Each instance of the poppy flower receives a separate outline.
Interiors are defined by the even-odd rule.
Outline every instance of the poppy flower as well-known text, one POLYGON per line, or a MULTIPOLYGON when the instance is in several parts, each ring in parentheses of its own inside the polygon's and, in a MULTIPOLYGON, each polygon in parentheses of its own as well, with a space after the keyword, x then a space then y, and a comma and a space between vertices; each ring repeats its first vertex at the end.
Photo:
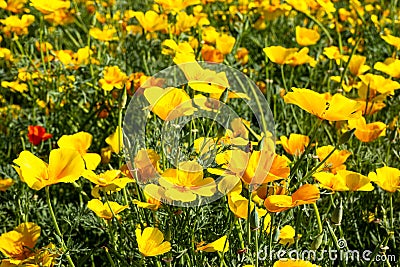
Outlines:
POLYGON ((160 156, 152 149, 140 149, 134 159, 134 166, 137 170, 137 177, 140 182, 145 182, 157 176, 157 171, 159 171, 159 165, 158 161, 160 160, 160 156))
POLYGON ((101 88, 107 91, 110 91, 115 88, 120 89, 122 89, 127 79, 127 75, 123 72, 120 70, 118 66, 110 66, 105 68, 103 71, 103 78, 99 80, 99 84, 101 88))
POLYGON ((106 220, 112 220, 114 215, 119 221, 120 217, 117 214, 130 207, 127 205, 123 206, 118 204, 117 202, 110 201, 103 204, 99 199, 94 199, 89 201, 87 205, 89 209, 93 211, 97 216, 106 220))
POLYGON ((341 54, 339 48, 335 46, 328 46, 330 47, 325 47, 324 50, 323 54, 328 58, 335 61, 337 65, 340 65, 341 60, 343 61, 347 61, 349 57, 341 54))
POLYGON ((31 0, 30 3, 30 5, 37 9, 39 11, 44 14, 48 14, 56 11, 62 9, 66 9, 70 8, 70 1, 63 1, 57 0, 53 1, 39 0, 31 0))
POLYGON ((320 197, 319 189, 315 185, 305 184, 298 189, 292 196, 284 195, 272 195, 267 197, 264 202, 265 206, 269 212, 281 212, 300 205, 309 204, 315 203, 320 197))
POLYGON ((386 191, 389 192, 393 193, 399 190, 400 190, 400 170, 396 168, 385 166, 384 167, 376 169, 376 172, 370 172, 368 176, 369 179, 375 183, 381 188, 386 191))
POLYGON ((164 89, 160 87, 151 87, 145 89, 144 93, 145 99, 149 102, 151 111, 161 118, 163 120, 172 120, 179 117, 186 115, 191 115, 194 110, 191 103, 191 99, 187 93, 182 89, 172 88, 172 87, 164 89))
MULTIPOLYGON (((241 195, 238 191, 233 190, 232 192, 227 195, 228 199, 228 205, 230 210, 234 213, 236 217, 244 219, 248 219, 249 204, 249 200, 241 195)), ((252 200, 250 203, 250 211, 251 213, 255 207, 257 213, 259 217, 261 217, 265 216, 267 210, 256 207, 255 203, 252 200)))
POLYGON ((304 151, 309 142, 309 137, 304 135, 298 134, 290 134, 289 139, 285 136, 281 136, 280 139, 280 143, 283 147, 286 152, 291 155, 297 156, 301 155, 304 151))
POLYGON ((339 170, 336 174, 324 172, 320 172, 313 175, 314 178, 320 183, 322 188, 328 189, 334 191, 372 191, 374 188, 370 182, 371 180, 367 177, 358 173, 350 171, 344 170, 339 170))
POLYGON ((3 254, 5 256, 18 262, 24 260, 33 255, 33 250, 35 246, 40 235, 41 229, 39 226, 31 222, 19 224, 14 230, 4 233, 0 236, 0 250, 3 254))
POLYGON ((105 141, 111 147, 111 151, 117 154, 119 154, 123 147, 123 132, 121 127, 119 126, 117 126, 116 131, 106 138, 105 141))
POLYGON ((79 152, 85 162, 86 168, 90 170, 94 170, 98 165, 100 163, 101 159, 100 155, 93 153, 89 153, 87 152, 92 142, 93 136, 86 132, 79 132, 72 135, 63 135, 57 142, 58 146, 61 148, 73 149, 79 152))
POLYGON ((285 95, 284 98, 285 103, 294 104, 323 120, 336 121, 346 120, 358 118, 361 116, 361 111, 359 111, 359 104, 357 101, 349 99, 344 96, 340 94, 336 94, 332 96, 328 93, 322 94, 316 92, 309 89, 292 88, 293 92, 290 92, 285 95))
POLYGON ((195 54, 193 49, 191 45, 187 42, 181 42, 177 43, 173 40, 172 39, 168 39, 162 42, 162 54, 169 55, 173 56, 173 60, 175 64, 180 64, 190 62, 195 62, 196 60, 195 54))
MULTIPOLYGON (((215 194, 216 189, 216 185, 214 179, 209 177, 204 179, 203 175, 203 171, 201 165, 194 161, 187 161, 183 162, 179 162, 178 169, 166 169, 160 178, 159 183, 164 193, 167 198, 178 201, 187 202, 195 201, 198 196, 204 196, 209 197, 215 194)), ((154 194, 149 193, 150 196, 155 197, 154 194)))
POLYGON ((99 191, 107 192, 115 192, 120 190, 124 188, 129 183, 133 182, 133 179, 126 177, 120 178, 121 170, 109 170, 99 174, 95 174, 92 170, 87 170, 82 173, 82 176, 97 185, 92 190, 92 195, 97 198, 100 198, 99 191))
POLYGON ((159 209, 162 204, 162 202, 154 198, 149 196, 145 193, 144 194, 146 198, 146 202, 142 202, 136 199, 132 201, 133 203, 134 204, 141 208, 146 208, 154 211, 159 209))
POLYGON ((34 126, 30 125, 29 127, 28 125, 28 134, 29 142, 36 146, 40 144, 43 141, 45 141, 53 137, 53 135, 49 133, 47 133, 45 128, 41 126, 34 126))
POLYGON ((100 41, 106 42, 118 40, 117 34, 117 30, 112 26, 110 25, 106 25, 102 28, 104 29, 95 28, 91 28, 89 31, 89 35, 94 38, 100 41))
POLYGON ((353 55, 350 60, 348 67, 350 72, 355 76, 357 76, 362 75, 362 74, 370 69, 370 67, 364 64, 366 60, 366 57, 358 55, 353 55))
POLYGON ((18 92, 23 93, 28 91, 28 87, 27 84, 23 83, 21 83, 18 81, 14 81, 8 82, 6 81, 2 81, 1 84, 2 87, 13 89, 11 90, 14 91, 18 92))
POLYGON ((295 229, 292 226, 288 225, 284 225, 279 231, 279 235, 278 240, 279 238, 279 243, 285 246, 294 244, 295 233, 295 229))
POLYGON ((398 59, 388 58, 383 62, 379 62, 375 63, 374 68, 375 69, 379 71, 383 72, 387 74, 393 78, 400 78, 400 60, 398 59))
POLYGON ((397 49, 395 50, 400 50, 400 37, 397 37, 389 34, 387 35, 381 35, 381 38, 387 43, 395 47, 397 49))
POLYGON ((138 244, 139 252, 146 257, 153 256, 161 255, 166 253, 171 250, 171 243, 168 241, 164 241, 164 235, 159 229, 151 227, 146 227, 143 231, 140 229, 135 229, 136 239, 138 244))
POLYGON ((365 118, 363 117, 358 118, 360 119, 350 120, 348 122, 349 128, 353 129, 354 128, 356 129, 354 133, 354 134, 357 138, 358 139, 363 142, 371 142, 375 140, 379 137, 381 136, 385 136, 386 125, 382 122, 378 122, 368 123, 367 125, 365 118))
POLYGON ((232 50, 236 41, 235 38, 226 34, 220 34, 216 39, 216 49, 217 49, 224 55, 230 54, 232 50))
POLYGON ((225 252, 229 251, 229 240, 228 240, 226 235, 225 235, 220 238, 212 242, 205 245, 201 244, 198 245, 196 249, 197 251, 212 252, 225 252))
POLYGON ((269 46, 271 47, 264 48, 263 51, 272 62, 276 63, 281 65, 286 64, 293 66, 301 65, 308 63, 312 66, 315 66, 316 62, 313 58, 311 58, 308 54, 309 49, 305 47, 298 51, 298 48, 286 48, 279 46, 269 46))
MULTIPOLYGON (((331 172, 335 174, 338 170, 344 170, 347 168, 344 164, 347 159, 351 154, 352 153, 346 150, 335 150, 331 156, 325 161, 324 166, 321 167, 321 170, 331 172)), ((322 161, 333 151, 334 147, 330 145, 326 146, 325 146, 317 148, 316 153, 319 160, 322 161)))
POLYGON ((367 95, 370 98, 374 97, 377 93, 384 94, 388 94, 392 95, 394 94, 394 90, 400 89, 400 83, 397 82, 390 79, 386 79, 386 78, 380 75, 368 74, 364 75, 360 75, 359 77, 363 83, 363 84, 359 89, 359 94, 361 98, 366 99, 367 99, 367 95))
POLYGON ((13 179, 9 178, 5 179, 0 179, 0 191, 4 192, 10 187, 14 184, 14 183, 13 179))
POLYGON ((11 37, 12 34, 21 35, 27 35, 29 31, 28 32, 28 27, 35 21, 35 17, 32 15, 26 15, 26 14, 21 16, 21 19, 17 16, 9 16, 4 19, 0 19, 0 23, 4 25, 2 28, 3 33, 7 36, 11 37))
POLYGON ((194 5, 201 4, 201 1, 199 0, 155 0, 154 2, 162 6, 163 10, 167 12, 175 12, 175 13, 180 11, 186 9, 186 7, 194 5))
POLYGON ((193 27, 197 26, 197 19, 191 14, 192 15, 188 15, 185 11, 181 11, 175 16, 176 20, 174 24, 173 24, 171 28, 171 32, 176 35, 178 35, 184 32, 186 32, 190 31, 193 27))
POLYGON ((13 166, 19 175, 22 181, 26 183, 31 188, 35 190, 39 190, 45 187, 62 182, 65 183, 71 183, 79 179, 85 168, 81 155, 76 150, 66 149, 55 149, 50 152, 49 160, 48 164, 43 161, 28 151, 21 152, 18 158, 13 161, 17 166, 13 166))
POLYGON ((153 32, 163 30, 167 30, 168 28, 168 17, 164 14, 159 14, 152 10, 150 10, 144 13, 142 12, 134 12, 134 15, 146 33, 147 32, 153 32))
POLYGON ((309 29, 298 26, 296 26, 296 41, 299 45, 304 46, 308 46, 316 44, 320 38, 320 35, 317 31, 313 29, 309 29))

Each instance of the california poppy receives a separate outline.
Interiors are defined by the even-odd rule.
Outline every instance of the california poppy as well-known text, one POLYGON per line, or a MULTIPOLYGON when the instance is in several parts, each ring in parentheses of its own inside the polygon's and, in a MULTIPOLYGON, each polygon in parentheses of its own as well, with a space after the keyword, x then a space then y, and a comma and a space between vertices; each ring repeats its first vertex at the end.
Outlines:
POLYGON ((399 190, 400 190, 400 170, 397 168, 390 167, 386 166, 376 169, 376 172, 370 172, 368 176, 369 179, 375 183, 381 188, 386 191, 389 192, 393 193, 399 190))
POLYGON ((94 199, 89 201, 87 207, 91 210, 96 213, 97 216, 106 220, 111 220, 114 216, 114 214, 117 219, 120 219, 120 216, 118 215, 117 214, 130 207, 127 205, 123 206, 118 204, 119 203, 111 201, 104 203, 103 203, 98 199, 94 199))
POLYGON ((168 241, 164 241, 164 236, 162 232, 158 228, 150 227, 146 227, 143 231, 139 228, 135 230, 136 238, 138 245, 140 253, 145 256, 155 256, 164 254, 171 250, 171 243, 168 241))
POLYGON ((29 127, 28 125, 28 134, 29 142, 36 146, 40 144, 40 143, 49 139, 53 137, 53 135, 49 133, 47 133, 45 128, 41 126, 34 126, 30 125, 29 127))

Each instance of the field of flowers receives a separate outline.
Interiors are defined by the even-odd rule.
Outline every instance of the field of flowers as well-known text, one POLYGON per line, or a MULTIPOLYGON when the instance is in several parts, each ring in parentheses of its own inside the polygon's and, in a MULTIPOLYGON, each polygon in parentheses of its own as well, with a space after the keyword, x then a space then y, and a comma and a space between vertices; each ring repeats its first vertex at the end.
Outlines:
POLYGON ((399 266, 400 258, 400 64, 400 8, 397 0, 141 0, 0 0, 0 267, 19 266, 255 266, 399 266))

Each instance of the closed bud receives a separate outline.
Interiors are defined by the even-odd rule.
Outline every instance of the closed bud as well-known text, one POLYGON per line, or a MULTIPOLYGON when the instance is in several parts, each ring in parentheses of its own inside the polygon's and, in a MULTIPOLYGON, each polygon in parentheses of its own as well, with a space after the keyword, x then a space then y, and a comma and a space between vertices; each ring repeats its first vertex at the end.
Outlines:
POLYGON ((254 230, 258 230, 260 226, 259 223, 259 218, 258 213, 255 207, 254 208, 251 212, 250 215, 250 224, 251 230, 256 231, 254 230))
POLYGON ((226 88, 221 95, 219 99, 219 101, 224 102, 222 103, 226 103, 228 98, 229 90, 230 89, 226 88))
POLYGON ((341 145, 348 142, 352 137, 356 129, 354 128, 346 132, 340 136, 338 145, 341 145))

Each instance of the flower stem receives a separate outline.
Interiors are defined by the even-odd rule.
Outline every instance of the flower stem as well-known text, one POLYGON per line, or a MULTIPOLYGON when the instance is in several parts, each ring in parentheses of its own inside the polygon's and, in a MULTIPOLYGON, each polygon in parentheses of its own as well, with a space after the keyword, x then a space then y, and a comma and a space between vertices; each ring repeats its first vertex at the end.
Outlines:
POLYGON ((319 212, 318 208, 316 204, 317 203, 313 203, 314 210, 317 218, 318 227, 319 229, 319 233, 320 235, 323 231, 323 228, 319 212))
MULTIPOLYGON (((59 227, 57 222, 55 214, 53 210, 50 198, 49 186, 45 187, 46 194, 46 198, 50 213, 55 229, 57 234, 60 238, 63 251, 66 253, 68 250, 67 246, 66 246, 64 241, 59 227)), ((73 263, 72 259, 69 254, 65 254, 66 257, 68 262, 71 267, 75 267, 74 263, 73 263)))

